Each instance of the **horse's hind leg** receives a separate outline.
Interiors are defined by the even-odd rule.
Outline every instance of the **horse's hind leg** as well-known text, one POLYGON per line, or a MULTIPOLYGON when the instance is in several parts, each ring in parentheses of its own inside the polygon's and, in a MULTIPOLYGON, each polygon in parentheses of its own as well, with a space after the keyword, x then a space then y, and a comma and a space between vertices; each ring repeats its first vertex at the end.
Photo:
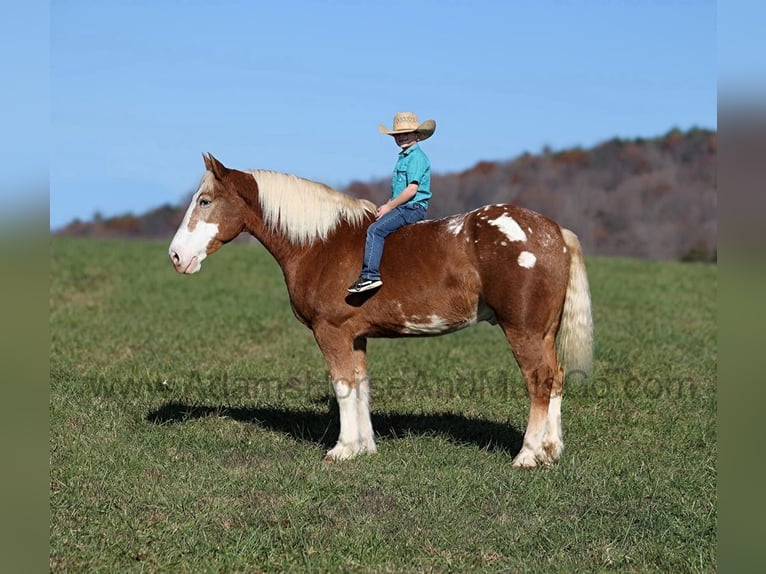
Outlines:
POLYGON ((557 460, 563 449, 560 421, 560 395, 563 377, 556 358, 555 343, 555 334, 551 333, 541 336, 524 334, 509 327, 503 328, 521 370, 530 399, 530 411, 522 447, 513 462, 513 467, 536 467, 538 463, 550 464, 557 460))
POLYGON ((551 463, 557 461, 560 457, 564 448, 561 418, 561 408, 564 378, 564 372, 559 363, 555 345, 555 335, 551 333, 544 339, 544 349, 547 364, 552 366, 553 374, 552 383, 547 413, 547 424, 542 446, 551 463))

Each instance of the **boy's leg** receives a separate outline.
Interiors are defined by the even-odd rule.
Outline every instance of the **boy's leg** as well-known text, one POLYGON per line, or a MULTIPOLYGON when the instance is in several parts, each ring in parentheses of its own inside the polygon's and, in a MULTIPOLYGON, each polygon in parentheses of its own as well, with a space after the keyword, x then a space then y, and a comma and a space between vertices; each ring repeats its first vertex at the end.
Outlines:
POLYGON ((407 224, 415 223, 424 219, 426 214, 427 208, 418 203, 408 203, 398 208, 401 212, 403 218, 407 224))
POLYGON ((402 215, 401 208, 395 208, 370 225, 367 231, 367 236, 362 271, 360 276, 367 279, 380 280, 380 275, 379 268, 385 242, 385 238, 390 234, 408 223, 407 219, 402 215))

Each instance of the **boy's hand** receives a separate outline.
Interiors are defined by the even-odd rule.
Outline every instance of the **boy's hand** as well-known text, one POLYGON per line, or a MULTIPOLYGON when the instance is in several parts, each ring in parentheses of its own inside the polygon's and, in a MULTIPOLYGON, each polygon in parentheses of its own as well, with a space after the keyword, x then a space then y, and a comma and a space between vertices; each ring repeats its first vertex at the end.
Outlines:
POLYGON ((382 205, 377 208, 376 216, 376 220, 380 219, 381 217, 392 210, 392 208, 388 203, 382 205))

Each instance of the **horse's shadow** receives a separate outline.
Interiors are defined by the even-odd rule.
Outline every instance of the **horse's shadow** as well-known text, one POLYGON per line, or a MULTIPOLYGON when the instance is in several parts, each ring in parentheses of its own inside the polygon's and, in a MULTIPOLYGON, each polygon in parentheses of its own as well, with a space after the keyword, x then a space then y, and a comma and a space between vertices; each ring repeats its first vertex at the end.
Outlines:
MULTIPOLYGON (((310 442, 326 448, 334 446, 339 430, 338 405, 328 396, 329 409, 325 413, 308 410, 274 407, 245 407, 204 405, 170 401, 151 411, 145 417, 148 422, 159 425, 180 423, 190 420, 214 416, 230 418, 237 421, 256 425, 261 428, 283 433, 298 441, 310 442)), ((482 449, 506 452, 509 456, 515 454, 521 448, 523 436, 519 430, 507 424, 488 420, 469 418, 459 414, 449 413, 417 414, 388 413, 372 413, 372 421, 377 439, 398 439, 412 434, 444 437, 457 444, 473 445, 482 449)))

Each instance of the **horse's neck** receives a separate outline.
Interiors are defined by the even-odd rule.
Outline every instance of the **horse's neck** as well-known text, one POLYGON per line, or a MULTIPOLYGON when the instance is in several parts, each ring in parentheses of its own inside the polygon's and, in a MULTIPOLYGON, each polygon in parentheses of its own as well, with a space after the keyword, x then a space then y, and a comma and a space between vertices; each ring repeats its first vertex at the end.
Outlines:
POLYGON ((351 235, 364 232, 361 228, 373 218, 374 204, 349 198, 319 184, 284 174, 257 171, 250 173, 257 185, 248 185, 245 200, 250 209, 245 224, 246 229, 264 245, 282 268, 286 278, 296 277, 299 273, 297 267, 308 257, 316 256, 331 243, 346 243, 351 235))
POLYGON ((270 253, 282 270, 287 289, 292 299, 294 292, 307 288, 306 284, 321 273, 321 267, 328 261, 327 257, 339 256, 332 259, 332 263, 340 273, 344 265, 348 265, 348 259, 340 252, 352 245, 358 245, 359 263, 361 263, 364 246, 364 237, 368 222, 359 227, 352 226, 345 222, 329 233, 325 240, 318 238, 306 243, 292 242, 278 230, 270 230, 261 220, 259 224, 248 230, 270 253))
POLYGON ((256 191, 248 186, 246 191, 240 190, 241 195, 245 198, 248 209, 244 222, 244 230, 258 240, 272 255, 281 267, 288 263, 302 247, 291 242, 287 236, 281 232, 278 226, 274 228, 266 222, 256 191))
POLYGON ((260 242, 274 258, 284 272, 286 266, 290 266, 290 262, 300 257, 306 249, 306 246, 293 243, 277 229, 271 229, 265 223, 262 218, 259 216, 246 223, 246 231, 260 242))

